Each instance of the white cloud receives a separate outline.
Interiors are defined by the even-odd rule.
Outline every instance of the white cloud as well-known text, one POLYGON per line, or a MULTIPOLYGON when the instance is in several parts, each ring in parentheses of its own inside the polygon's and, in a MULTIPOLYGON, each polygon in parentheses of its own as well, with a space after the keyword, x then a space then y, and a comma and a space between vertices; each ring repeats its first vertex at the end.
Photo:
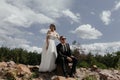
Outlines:
MULTIPOLYGON (((57 23, 57 19, 63 17, 63 13, 61 12, 68 9, 71 7, 72 0, 47 0, 49 1, 43 0, 0 0, 0 33, 0 45, 4 45, 12 48, 19 47, 21 47, 31 51, 35 50, 39 51, 40 50, 41 52, 41 48, 36 47, 34 46, 30 46, 30 44, 32 44, 31 36, 33 38, 34 33, 27 31, 28 28, 31 28, 31 26, 37 23, 38 24, 44 24, 53 23, 57 23)), ((68 17, 70 17, 70 22, 72 19, 75 23, 75 16, 72 11, 68 11, 73 14, 72 15, 68 17)), ((46 33, 46 29, 41 29, 40 32, 42 33, 46 33)), ((69 15, 64 15, 64 16, 68 16, 69 15)))
POLYGON ((115 3, 117 4, 110 10, 106 10, 102 11, 102 13, 100 15, 101 20, 103 21, 105 25, 109 25, 112 20, 111 16, 113 12, 114 12, 120 9, 120 1, 115 3))
POLYGON ((78 16, 72 13, 74 12, 71 11, 67 9, 70 8, 72 1, 73 0, 56 0, 58 1, 54 0, 48 0, 50 1, 41 0, 14 0, 16 1, 12 0, 1 0, 0 3, 1 7, 0 8, 0 19, 4 21, 7 24, 13 25, 15 26, 30 27, 30 25, 37 23, 42 24, 51 23, 55 23, 57 19, 58 18, 59 18, 63 17, 63 13, 64 11, 64 16, 68 16, 71 20, 76 21, 74 22, 78 21, 78 16))
POLYGON ((78 22, 79 22, 79 16, 81 15, 75 14, 69 10, 68 9, 61 12, 66 16, 67 16, 73 20, 73 21, 78 22))
POLYGON ((85 53, 93 52, 91 53, 95 54, 97 53, 103 55, 107 53, 112 53, 113 52, 120 51, 120 42, 111 42, 107 43, 99 43, 87 44, 81 45, 84 50, 85 48, 84 52, 85 50, 85 53))
POLYGON ((30 42, 24 39, 15 38, 9 37, 7 35, 6 39, 3 40, 5 40, 4 43, 5 46, 13 48, 18 47, 23 44, 29 44, 30 42))
POLYGON ((111 21, 111 11, 103 11, 101 15, 100 13, 100 17, 102 21, 103 21, 105 25, 108 25, 111 21))
POLYGON ((19 46, 27 50, 28 51, 35 52, 33 51, 40 53, 42 52, 42 48, 39 48, 35 46, 31 46, 24 44, 19 46))
POLYGON ((116 4, 114 9, 117 10, 120 8, 120 2, 119 2, 116 4))
MULTIPOLYGON (((11 48, 23 48, 28 50, 28 49, 23 47, 22 45, 29 45, 32 43, 26 39, 28 38, 26 37, 30 37, 33 36, 33 33, 26 31, 22 29, 20 29, 17 27, 10 25, 4 23, 3 21, 3 24, 1 20, 0 25, 0 35, 1 33, 0 38, 0 46, 3 46, 11 48)), ((31 49, 35 47, 28 46, 32 48, 29 48, 29 49, 33 51, 33 50, 31 49)))
POLYGON ((90 12, 90 14, 95 15, 95 12, 90 12))
POLYGON ((70 8, 72 1, 73 0, 56 0, 58 1, 54 0, 48 0, 50 1, 42 0, 36 0, 32 1, 35 3, 31 4, 31 5, 35 7, 33 8, 35 11, 44 13, 44 14, 52 17, 53 18, 57 18, 61 17, 61 11, 66 9, 69 8, 70 8))
POLYGON ((44 34, 47 33, 48 29, 42 29, 41 28, 40 33, 44 34))
POLYGON ((0 9, 1 14, 0 19, 4 21, 4 23, 5 21, 7 25, 8 23, 16 26, 30 27, 31 24, 38 23, 42 24, 54 22, 54 21, 53 19, 49 17, 44 15, 45 14, 35 12, 30 8, 26 6, 27 5, 22 3, 23 1, 24 0, 18 1, 20 0, 13 2, 15 3, 11 3, 14 1, 12 0, 10 1, 12 2, 7 2, 6 0, 2 0, 0 3, 1 6, 0 9), (22 6, 17 6, 17 4, 21 5, 22 6))
POLYGON ((94 28, 89 24, 84 24, 86 25, 82 25, 77 28, 73 31, 71 32, 77 34, 78 36, 79 37, 83 39, 98 39, 99 36, 102 36, 102 33, 96 29, 94 28))
POLYGON ((13 48, 22 48, 27 50, 28 51, 34 52, 35 51, 39 53, 41 53, 42 49, 43 48, 39 48, 36 46, 30 46, 29 44, 30 42, 24 39, 17 38, 13 38, 9 36, 1 35, 0 38, 0 45, 5 46, 6 48, 6 46, 12 49, 13 48))

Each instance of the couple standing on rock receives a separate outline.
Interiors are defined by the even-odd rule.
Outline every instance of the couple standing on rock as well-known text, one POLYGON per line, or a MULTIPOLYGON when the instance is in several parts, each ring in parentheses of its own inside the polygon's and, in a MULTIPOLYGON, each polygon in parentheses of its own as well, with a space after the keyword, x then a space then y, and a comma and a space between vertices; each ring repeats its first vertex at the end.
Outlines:
POLYGON ((71 77, 75 74, 76 70, 77 59, 73 56, 72 57, 70 47, 68 43, 66 43, 66 38, 63 36, 58 36, 60 35, 56 32, 56 28, 54 24, 50 24, 50 28, 47 33, 46 40, 46 41, 43 47, 41 57, 41 61, 39 69, 40 72, 50 72, 56 69, 56 65, 59 64, 61 65, 62 69, 63 72, 65 77, 71 76, 71 77), (71 70, 69 74, 67 70, 67 69, 68 63, 72 63, 73 64, 71 70), (60 42, 57 46, 56 48, 55 41, 57 38, 60 42))

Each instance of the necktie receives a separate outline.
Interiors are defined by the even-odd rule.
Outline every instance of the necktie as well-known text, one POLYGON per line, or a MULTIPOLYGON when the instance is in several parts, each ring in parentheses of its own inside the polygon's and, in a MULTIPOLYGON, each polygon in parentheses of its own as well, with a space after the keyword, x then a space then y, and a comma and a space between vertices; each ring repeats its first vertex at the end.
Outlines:
POLYGON ((63 45, 63 50, 66 51, 67 51, 66 45, 63 45))

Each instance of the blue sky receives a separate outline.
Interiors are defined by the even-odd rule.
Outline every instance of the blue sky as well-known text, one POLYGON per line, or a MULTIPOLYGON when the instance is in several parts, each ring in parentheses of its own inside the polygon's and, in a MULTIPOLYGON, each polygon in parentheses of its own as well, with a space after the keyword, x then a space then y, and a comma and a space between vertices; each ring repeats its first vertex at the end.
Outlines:
POLYGON ((112 52, 120 50, 120 36, 119 38, 120 30, 120 4, 120 0, 0 0, 0 29, 0 46, 6 46, 12 48, 19 48, 19 47, 29 50, 27 51, 32 51, 37 50, 35 51, 41 52, 43 44, 45 39, 46 33, 49 27, 49 24, 53 23, 56 25, 57 31, 60 35, 63 35, 67 37, 67 40, 71 45, 74 40, 81 44, 82 48, 84 48, 86 53, 90 51, 94 53, 104 54, 107 52, 112 52))

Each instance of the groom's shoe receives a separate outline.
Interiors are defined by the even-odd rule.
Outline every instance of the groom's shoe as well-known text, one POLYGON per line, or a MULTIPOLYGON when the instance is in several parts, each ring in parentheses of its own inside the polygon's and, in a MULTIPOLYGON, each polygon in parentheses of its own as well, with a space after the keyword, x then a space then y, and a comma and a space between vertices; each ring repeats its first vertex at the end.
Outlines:
POLYGON ((70 74, 70 78, 71 77, 75 78, 75 74, 70 74))
POLYGON ((69 78, 69 75, 66 75, 65 78, 69 78))
POLYGON ((68 78, 70 76, 66 73, 65 73, 64 77, 68 78))

